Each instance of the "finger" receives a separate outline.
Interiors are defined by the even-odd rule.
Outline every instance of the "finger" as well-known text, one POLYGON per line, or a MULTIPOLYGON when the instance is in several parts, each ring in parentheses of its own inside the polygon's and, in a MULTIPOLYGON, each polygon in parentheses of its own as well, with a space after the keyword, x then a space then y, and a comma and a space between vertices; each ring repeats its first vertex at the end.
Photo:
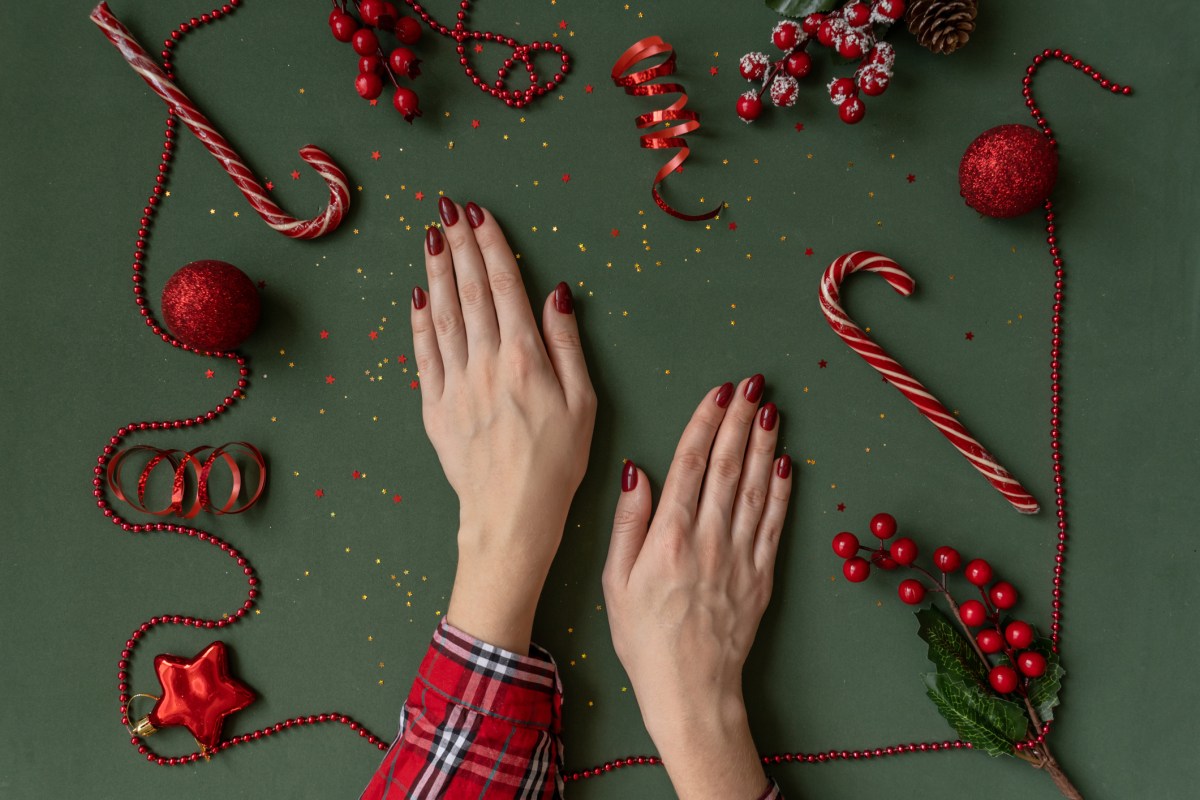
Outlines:
POLYGON ((487 357, 498 347, 499 331, 487 271, 472 228, 461 221, 462 209, 447 197, 442 196, 438 202, 439 212, 443 225, 442 231, 452 255, 459 300, 465 326, 469 352, 468 357, 487 357))
POLYGON ((513 251, 494 217, 484 209, 469 201, 464 210, 470 226, 474 229, 476 242, 484 260, 498 324, 501 339, 532 335, 536 330, 532 310, 513 251))
POLYGON ((645 475, 632 461, 625 461, 622 470, 622 491, 617 503, 609 549, 603 573, 603 582, 606 595, 612 590, 624 587, 646 540, 651 513, 651 492, 645 475))
POLYGON ((435 399, 441 396, 444 385, 444 371, 427 294, 418 286, 413 288, 411 319, 413 334, 414 352, 423 398, 435 399))
POLYGON ((764 389, 764 377, 760 374, 756 374, 740 384, 714 442, 702 491, 701 506, 717 512, 723 520, 730 521, 736 491, 741 478, 750 428, 755 416, 764 389))
POLYGON ((683 512, 687 520, 693 519, 697 510, 700 492, 714 438, 734 393, 734 388, 731 383, 727 383, 706 394, 682 433, 663 487, 661 502, 677 508, 683 512))
POLYGON ((754 563, 759 574, 769 576, 773 571, 787 509, 793 485, 792 464, 790 456, 784 455, 775 461, 770 480, 766 505, 755 536, 754 547, 754 563))
POLYGON ((595 408, 596 398, 588 373, 581 345, 578 323, 573 308, 573 299, 569 286, 561 281, 544 303, 542 333, 549 358, 570 408, 595 408))
POLYGON ((461 369, 465 366, 467 358, 467 340, 459 301, 452 257, 439 227, 431 226, 426 233, 425 258, 429 287, 429 302, 432 321, 444 369, 448 370, 461 369))
POLYGON ((744 553, 751 554, 756 532, 765 506, 773 467, 775 449, 778 437, 778 411, 774 403, 766 403, 758 412, 752 425, 744 464, 733 508, 731 528, 734 541, 744 548, 744 553))

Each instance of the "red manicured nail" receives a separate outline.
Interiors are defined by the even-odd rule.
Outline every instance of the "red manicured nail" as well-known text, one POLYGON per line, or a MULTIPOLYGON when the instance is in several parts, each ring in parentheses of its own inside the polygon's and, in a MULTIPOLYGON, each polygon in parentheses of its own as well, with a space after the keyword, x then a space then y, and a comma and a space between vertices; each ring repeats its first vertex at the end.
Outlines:
POLYGON ((466 214, 471 228, 477 228, 483 224, 485 218, 482 209, 473 202, 468 202, 465 207, 466 214))
POLYGON ((761 428, 767 431, 771 431, 775 428, 778 417, 777 406, 773 403, 766 403, 759 412, 759 423, 761 428))
POLYGON ((783 455, 779 460, 776 469, 777 476, 781 479, 786 479, 790 476, 792 464, 792 461, 789 455, 783 455))
POLYGON ((726 382, 719 389, 714 399, 717 405, 722 408, 727 408, 733 395, 734 385, 730 382, 726 382))
POLYGON ((438 200, 439 213, 443 222, 447 227, 452 226, 458 221, 458 214, 457 209, 453 202, 447 197, 443 196, 438 200))
POLYGON ((632 491, 636 488, 638 480, 638 473, 636 465, 632 461, 626 460, 623 467, 622 474, 622 492, 628 492, 632 491))
POLYGON ((756 374, 750 378, 745 387, 744 391, 744 395, 747 400, 753 403, 757 403, 761 398, 765 383, 765 380, 762 374, 756 374))
POLYGON ((436 227, 431 227, 427 229, 426 243, 429 254, 435 256, 442 252, 444 245, 444 241, 440 230, 436 227))
POLYGON ((417 286, 412 290, 412 302, 415 309, 419 310, 424 308, 427 303, 427 298, 426 294, 421 287, 417 286))
POLYGON ((554 304, 558 312, 565 314, 571 314, 573 310, 573 298, 572 293, 568 285, 564 282, 560 282, 556 287, 554 291, 554 304))

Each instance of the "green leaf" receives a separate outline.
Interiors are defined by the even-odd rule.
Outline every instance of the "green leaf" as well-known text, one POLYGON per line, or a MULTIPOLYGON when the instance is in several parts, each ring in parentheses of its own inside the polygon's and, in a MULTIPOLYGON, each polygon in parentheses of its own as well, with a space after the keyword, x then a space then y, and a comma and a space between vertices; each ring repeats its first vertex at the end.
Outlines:
POLYGON ((959 677, 947 674, 925 673, 924 677, 928 695, 962 740, 971 743, 972 747, 993 756, 1010 755, 1014 752, 1014 742, 1024 738, 1028 724, 1028 719, 1022 707, 1014 702, 1002 699, 974 684, 965 682, 959 677))
POLYGON ((988 666, 981 661, 971 644, 955 625, 953 621, 933 605, 915 613, 920 624, 918 635, 929 644, 927 655, 940 675, 956 676, 969 684, 985 687, 988 666))
POLYGON ((1029 649, 1039 652, 1046 658, 1047 667, 1045 674, 1029 683, 1029 699, 1043 722, 1048 722, 1054 718, 1053 709, 1060 701, 1058 696, 1061 689, 1061 681, 1066 673, 1060 662, 1059 655, 1054 652, 1051 640, 1039 637, 1029 649))
POLYGON ((792 17, 803 17, 812 13, 829 11, 844 0, 765 0, 767 7, 782 15, 792 17))

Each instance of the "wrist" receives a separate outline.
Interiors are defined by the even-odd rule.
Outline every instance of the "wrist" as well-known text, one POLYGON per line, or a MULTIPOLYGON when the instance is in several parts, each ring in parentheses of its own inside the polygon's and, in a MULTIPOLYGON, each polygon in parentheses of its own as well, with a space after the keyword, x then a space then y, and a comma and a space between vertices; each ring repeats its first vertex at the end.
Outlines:
POLYGON ((673 785, 681 800, 698 800, 714 798, 755 800, 768 783, 753 740, 745 708, 739 697, 716 701, 710 706, 712 711, 677 717, 665 730, 651 733, 673 785))

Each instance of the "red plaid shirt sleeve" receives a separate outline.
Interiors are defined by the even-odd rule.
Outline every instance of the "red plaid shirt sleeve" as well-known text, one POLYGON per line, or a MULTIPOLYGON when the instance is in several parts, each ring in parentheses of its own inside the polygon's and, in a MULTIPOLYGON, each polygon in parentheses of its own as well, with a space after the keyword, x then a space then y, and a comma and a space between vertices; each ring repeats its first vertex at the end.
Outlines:
POLYGON ((481 642, 443 621, 436 631, 400 716, 399 733, 362 795, 363 800, 410 798, 511 798, 545 800, 563 795, 561 727, 562 687, 554 661, 547 652, 534 645, 527 657, 481 642))

